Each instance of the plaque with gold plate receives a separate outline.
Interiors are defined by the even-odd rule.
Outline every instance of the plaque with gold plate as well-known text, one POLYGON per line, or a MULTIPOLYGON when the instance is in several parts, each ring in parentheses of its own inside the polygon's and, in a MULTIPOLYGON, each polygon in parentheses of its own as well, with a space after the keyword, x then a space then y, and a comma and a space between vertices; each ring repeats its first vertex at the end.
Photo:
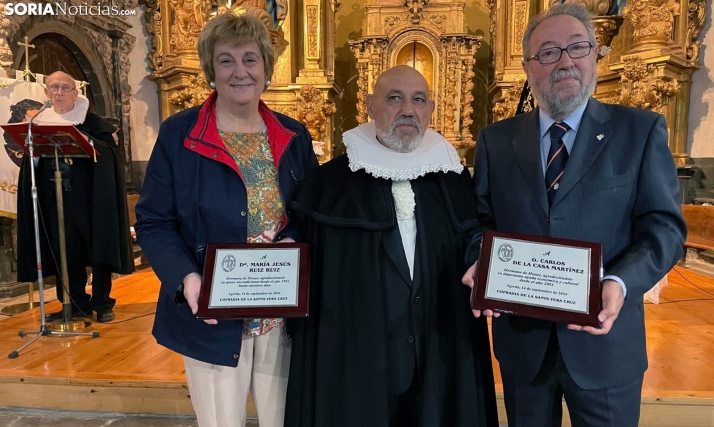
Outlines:
POLYGON ((309 248, 306 243, 248 244, 208 244, 197 313, 198 318, 227 319, 305 317, 309 315, 309 248))
POLYGON ((504 233, 488 230, 483 233, 478 266, 472 296, 472 308, 482 310, 488 309, 497 312, 585 326, 599 327, 598 315, 601 309, 600 283, 602 276, 601 244, 597 243, 539 236, 504 233))

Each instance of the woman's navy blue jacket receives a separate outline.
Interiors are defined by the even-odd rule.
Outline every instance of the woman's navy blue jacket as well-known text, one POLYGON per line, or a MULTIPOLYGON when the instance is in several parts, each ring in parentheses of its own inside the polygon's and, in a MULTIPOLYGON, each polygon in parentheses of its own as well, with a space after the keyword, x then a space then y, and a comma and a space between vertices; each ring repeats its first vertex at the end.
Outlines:
MULTIPOLYGON (((162 123, 156 143, 150 158, 136 211, 137 220, 135 228, 139 245, 161 282, 153 332, 158 343, 185 356, 208 363, 236 367, 242 339, 242 320, 219 320, 218 325, 209 325, 193 316, 187 303, 177 303, 173 300, 184 277, 193 272, 202 273, 206 245, 210 243, 245 243, 247 239, 247 191, 238 167, 223 143, 215 125, 215 91, 202 105, 175 114, 162 123)), ((268 142, 277 165, 279 190, 287 207, 297 186, 309 171, 318 166, 312 147, 311 137, 305 126, 286 116, 272 112, 261 100, 259 110, 267 128, 268 142)), ((288 215, 276 237, 276 242, 288 236, 298 241, 298 233, 292 215, 288 215)))

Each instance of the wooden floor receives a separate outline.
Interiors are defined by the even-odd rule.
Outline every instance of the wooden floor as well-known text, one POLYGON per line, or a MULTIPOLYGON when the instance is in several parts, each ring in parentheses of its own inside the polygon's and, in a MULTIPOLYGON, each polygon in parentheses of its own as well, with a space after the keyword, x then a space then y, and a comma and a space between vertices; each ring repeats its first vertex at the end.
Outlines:
MULTIPOLYGON (((92 323, 90 330, 100 332, 100 338, 80 337, 67 338, 43 337, 26 349, 15 359, 0 356, 0 406, 15 406, 70 410, 135 413, 192 413, 181 357, 157 345, 150 333, 159 285, 151 269, 115 280, 112 296, 117 299, 116 320, 108 324, 92 323)), ((714 279, 676 267, 669 275, 669 285, 662 290, 660 305, 646 304, 647 341, 650 366, 644 381, 641 426, 684 427, 714 426, 714 279)), ((29 339, 18 337, 18 330, 34 331, 39 324, 39 309, 12 317, 0 319, 0 355, 7 355, 29 339)), ((501 419, 504 423, 501 386, 497 384, 501 419)), ((59 303, 55 301, 47 305, 48 312, 59 309, 59 303)))

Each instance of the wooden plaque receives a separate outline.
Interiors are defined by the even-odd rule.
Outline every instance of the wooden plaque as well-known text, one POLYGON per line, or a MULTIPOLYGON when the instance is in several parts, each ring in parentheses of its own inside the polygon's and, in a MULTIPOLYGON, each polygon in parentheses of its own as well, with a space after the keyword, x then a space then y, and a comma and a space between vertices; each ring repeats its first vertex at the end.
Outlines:
POLYGON ((309 246, 305 243, 278 243, 274 244, 208 244, 197 314, 198 318, 232 319, 290 317, 307 317, 309 310, 309 246))
POLYGON ((498 312, 578 325, 599 327, 598 315, 601 309, 600 283, 602 276, 602 263, 601 244, 574 240, 505 233, 488 230, 483 233, 474 289, 472 293, 472 308, 481 310, 488 309, 498 312))

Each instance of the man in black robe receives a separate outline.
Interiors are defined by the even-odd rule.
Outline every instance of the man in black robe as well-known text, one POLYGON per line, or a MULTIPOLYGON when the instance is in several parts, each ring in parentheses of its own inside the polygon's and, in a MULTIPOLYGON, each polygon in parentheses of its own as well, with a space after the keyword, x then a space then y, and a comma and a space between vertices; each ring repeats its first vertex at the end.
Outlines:
POLYGON ((498 425, 487 324, 482 319, 473 319, 469 307, 469 291, 462 289, 465 243, 477 224, 475 198, 469 188, 470 178, 453 147, 437 133, 427 129, 434 106, 426 80, 415 69, 401 65, 382 73, 367 101, 368 112, 373 121, 343 134, 348 152, 312 172, 300 187, 291 207, 304 224, 311 249, 310 317, 292 320, 288 326, 293 342, 285 427, 494 427, 498 425))
MULTIPOLYGON (((35 123, 61 123, 72 124, 89 138, 98 154, 95 158, 60 159, 59 165, 62 177, 64 216, 69 287, 73 316, 87 317, 96 312, 99 323, 114 320, 113 308, 117 300, 110 297, 112 272, 127 274, 134 271, 122 163, 112 135, 114 127, 106 120, 88 111, 88 99, 78 96, 74 78, 65 73, 57 72, 47 77, 45 95, 53 101, 53 107, 36 116, 35 123), (87 266, 92 266, 92 296, 86 293, 87 266)), ((58 223, 54 180, 55 158, 43 158, 37 160, 35 173, 40 209, 40 235, 43 276, 57 275, 57 298, 62 301, 58 223)), ((20 170, 18 189, 18 281, 37 281, 37 269, 31 192, 30 159, 25 155, 20 170)), ((62 319, 62 311, 46 314, 46 321, 62 319)))

